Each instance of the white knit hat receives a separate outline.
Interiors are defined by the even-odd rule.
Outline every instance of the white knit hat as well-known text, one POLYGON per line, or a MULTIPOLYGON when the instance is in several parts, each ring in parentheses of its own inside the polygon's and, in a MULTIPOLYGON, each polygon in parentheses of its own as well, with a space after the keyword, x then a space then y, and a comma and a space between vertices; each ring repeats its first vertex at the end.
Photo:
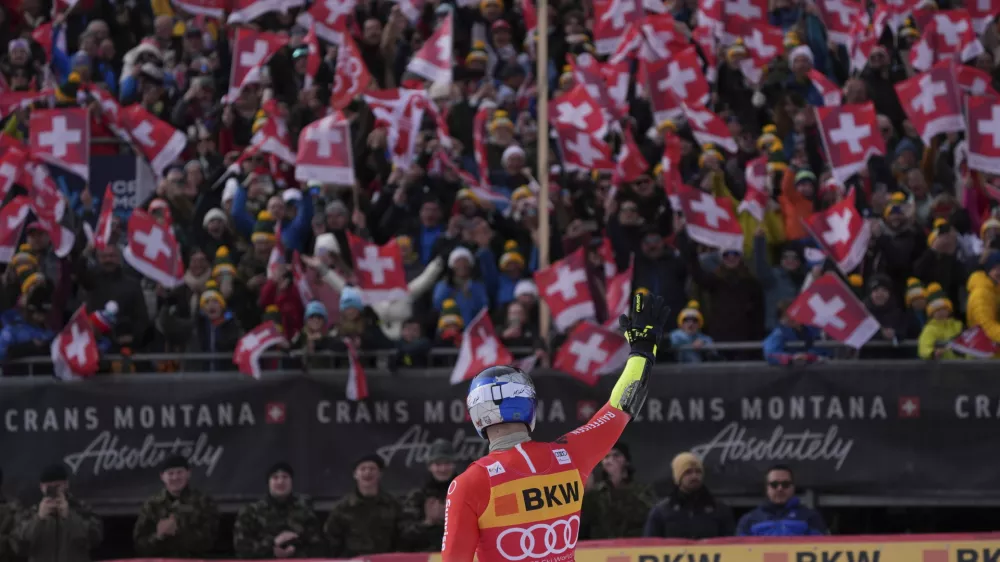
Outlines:
POLYGON ((321 250, 331 254, 339 254, 340 250, 339 243, 335 235, 331 233, 323 233, 316 237, 314 245, 314 255, 319 255, 321 250))
POLYGON ((458 260, 463 258, 467 259, 470 263, 474 263, 474 257, 471 251, 467 248, 463 246, 458 246, 450 252, 448 259, 448 267, 453 267, 458 260))

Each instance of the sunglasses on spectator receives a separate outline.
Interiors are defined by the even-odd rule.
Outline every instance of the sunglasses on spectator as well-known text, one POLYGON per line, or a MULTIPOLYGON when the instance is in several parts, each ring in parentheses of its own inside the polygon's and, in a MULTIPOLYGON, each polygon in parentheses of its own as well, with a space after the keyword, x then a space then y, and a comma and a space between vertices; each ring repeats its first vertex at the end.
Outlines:
POLYGON ((782 480, 780 481, 772 481, 767 484, 772 489, 789 489, 794 484, 788 480, 782 480))

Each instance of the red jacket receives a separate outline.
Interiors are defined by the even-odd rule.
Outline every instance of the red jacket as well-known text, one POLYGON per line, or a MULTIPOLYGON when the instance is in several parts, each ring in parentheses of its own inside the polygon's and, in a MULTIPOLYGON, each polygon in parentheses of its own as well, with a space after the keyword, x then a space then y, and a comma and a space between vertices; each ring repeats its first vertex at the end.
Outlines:
POLYGON ((258 303, 262 311, 268 306, 273 304, 277 306, 281 315, 283 328, 287 338, 291 339, 300 331, 304 323, 304 306, 298 290, 295 284, 291 283, 283 290, 279 290, 277 282, 273 280, 269 280, 262 286, 258 303))

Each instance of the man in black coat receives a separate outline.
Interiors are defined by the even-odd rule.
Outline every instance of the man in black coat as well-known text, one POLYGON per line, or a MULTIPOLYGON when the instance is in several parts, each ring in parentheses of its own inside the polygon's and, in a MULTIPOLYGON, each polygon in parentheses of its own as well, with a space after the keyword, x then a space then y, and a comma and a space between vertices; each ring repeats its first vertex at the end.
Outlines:
POLYGON ((675 457, 671 464, 675 487, 669 496, 653 507, 648 516, 642 536, 651 537, 693 539, 701 539, 725 536, 732 536, 735 528, 733 514, 729 507, 716 500, 705 486, 703 481, 704 469, 701 460, 689 452, 682 452, 675 457))

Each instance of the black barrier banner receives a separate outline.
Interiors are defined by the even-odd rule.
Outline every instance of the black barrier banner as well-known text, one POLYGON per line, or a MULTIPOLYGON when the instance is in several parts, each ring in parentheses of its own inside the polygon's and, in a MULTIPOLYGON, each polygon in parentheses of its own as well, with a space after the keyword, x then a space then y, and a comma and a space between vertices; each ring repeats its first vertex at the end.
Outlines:
MULTIPOLYGON (((399 492, 422 483, 430 444, 441 437, 453 443, 463 465, 486 453, 486 446, 466 418, 464 385, 451 386, 445 378, 369 376, 370 400, 355 403, 344 398, 344 377, 201 380, 191 375, 177 379, 155 377, 70 384, 56 382, 4 385, 0 394, 0 466, 16 492, 35 490, 42 467, 61 460, 72 469, 72 486, 81 497, 96 502, 138 502, 160 488, 157 465, 176 451, 191 458, 195 485, 223 500, 253 499, 265 492, 265 469, 279 460, 293 463, 297 489, 320 499, 335 498, 351 487, 353 461, 374 451, 386 462, 385 485, 399 492)), ((1000 379, 985 365, 878 364, 858 363, 822 365, 802 370, 735 367, 657 370, 642 415, 627 428, 623 438, 630 446, 640 480, 651 482, 670 480, 669 460, 680 451, 691 450, 705 460, 708 481, 718 493, 761 493, 765 468, 780 462, 795 467, 799 483, 825 493, 867 495, 951 493, 998 489, 996 439, 1000 416, 1000 379)), ((535 371, 534 376, 540 398, 536 439, 551 439, 585 422, 607 399, 613 376, 592 389, 564 376, 535 371)))

